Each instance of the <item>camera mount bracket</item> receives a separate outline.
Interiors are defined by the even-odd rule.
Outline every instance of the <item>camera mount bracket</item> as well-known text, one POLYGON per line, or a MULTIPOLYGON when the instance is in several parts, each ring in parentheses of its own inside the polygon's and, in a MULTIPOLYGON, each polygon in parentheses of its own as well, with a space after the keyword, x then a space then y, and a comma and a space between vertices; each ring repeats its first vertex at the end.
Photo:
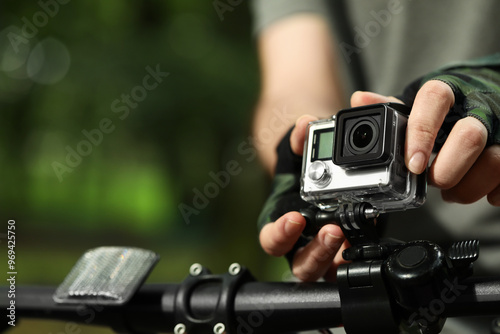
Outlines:
POLYGON ((343 251, 343 258, 350 262, 340 265, 337 272, 337 279, 341 300, 346 301, 342 306, 342 317, 346 330, 351 333, 360 333, 369 332, 375 323, 377 328, 384 328, 385 333, 398 333, 400 328, 411 332, 431 334, 440 332, 446 319, 443 313, 424 318, 418 316, 417 310, 427 307, 440 298, 453 299, 460 281, 472 274, 472 264, 479 256, 479 245, 478 240, 454 243, 446 253, 437 245, 428 241, 416 241, 405 243, 400 241, 380 239, 375 228, 378 212, 368 203, 343 204, 334 211, 322 211, 313 206, 301 211, 307 222, 304 234, 315 235, 322 226, 333 223, 340 226, 351 246, 343 251), (370 314, 367 309, 378 309, 368 321, 359 322, 359 314, 370 314))
POLYGON ((229 268, 228 272, 222 275, 214 275, 206 268, 196 263, 191 266, 188 277, 183 281, 175 297, 175 304, 176 310, 174 316, 176 323, 174 330, 174 334, 182 334, 189 333, 191 334, 212 332, 216 334, 228 333, 236 333, 236 318, 233 313, 236 294, 240 286, 244 283, 255 281, 248 269, 237 263, 233 263, 229 268), (210 287, 218 297, 213 311, 209 314, 199 314, 193 311, 190 305, 192 298, 199 290, 206 289, 210 287))
POLYGON ((303 233, 308 236, 313 236, 319 231, 321 227, 327 224, 335 224, 340 226, 351 247, 345 250, 343 254, 344 259, 350 261, 357 260, 380 259, 390 253, 393 249, 390 243, 385 242, 380 239, 375 226, 379 213, 370 203, 362 202, 364 203, 347 204, 341 205, 334 211, 323 211, 314 206, 310 206, 300 211, 302 215, 306 218, 306 227, 303 233))

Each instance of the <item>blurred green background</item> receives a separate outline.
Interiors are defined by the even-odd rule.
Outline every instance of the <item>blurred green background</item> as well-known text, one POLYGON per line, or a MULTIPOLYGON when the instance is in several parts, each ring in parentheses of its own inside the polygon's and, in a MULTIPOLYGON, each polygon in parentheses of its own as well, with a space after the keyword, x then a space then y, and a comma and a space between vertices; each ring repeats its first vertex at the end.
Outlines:
MULTIPOLYGON (((257 240, 256 219, 268 191, 268 179, 251 150, 250 132, 253 108, 258 94, 258 66, 247 1, 235 5, 221 0, 225 7, 214 6, 218 2, 188 0, 152 1, 69 1, 43 0, 39 2, 2 1, 0 5, 0 104, 2 172, 0 198, 3 233, 7 232, 7 219, 16 220, 16 254, 17 284, 59 284, 82 253, 89 248, 106 245, 124 245, 153 249, 162 257, 148 282, 179 282, 186 276, 190 265, 199 262, 217 272, 224 272, 233 261, 245 264, 259 280, 281 280, 288 270, 283 260, 273 259, 262 252, 257 240), (227 182, 223 177, 228 163, 237 165, 227 182), (198 191, 208 195, 205 202, 196 197, 198 191), (193 209, 190 214, 181 215, 180 207, 193 209), (214 173, 220 176, 218 187, 213 177, 214 173), (150 72, 161 72, 154 81, 150 72)), ((18 323, 13 333, 65 333, 64 323, 26 321, 18 323)), ((80 327, 83 333, 108 333, 91 327, 80 327)))

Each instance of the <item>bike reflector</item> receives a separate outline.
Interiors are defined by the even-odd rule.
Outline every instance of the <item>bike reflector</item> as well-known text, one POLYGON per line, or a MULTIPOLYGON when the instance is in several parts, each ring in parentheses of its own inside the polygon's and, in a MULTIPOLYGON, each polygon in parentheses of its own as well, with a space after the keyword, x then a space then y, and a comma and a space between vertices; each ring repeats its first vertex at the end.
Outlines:
POLYGON ((82 256, 62 283, 54 293, 53 298, 56 303, 103 304, 121 305, 127 302, 142 284, 158 261, 160 257, 152 251, 128 247, 99 247, 88 251, 82 256))

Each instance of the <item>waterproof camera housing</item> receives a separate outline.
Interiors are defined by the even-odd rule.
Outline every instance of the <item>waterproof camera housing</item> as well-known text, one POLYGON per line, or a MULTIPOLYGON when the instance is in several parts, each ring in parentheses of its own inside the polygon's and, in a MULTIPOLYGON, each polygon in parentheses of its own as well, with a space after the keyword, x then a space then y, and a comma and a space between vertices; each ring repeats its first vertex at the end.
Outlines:
POLYGON ((407 170, 404 161, 405 133, 410 109, 405 104, 387 103, 342 110, 330 119, 311 122, 308 127, 305 141, 301 181, 301 195, 304 200, 324 210, 334 210, 341 204, 368 202, 380 212, 400 211, 421 206, 426 200, 426 174, 415 175, 407 170))

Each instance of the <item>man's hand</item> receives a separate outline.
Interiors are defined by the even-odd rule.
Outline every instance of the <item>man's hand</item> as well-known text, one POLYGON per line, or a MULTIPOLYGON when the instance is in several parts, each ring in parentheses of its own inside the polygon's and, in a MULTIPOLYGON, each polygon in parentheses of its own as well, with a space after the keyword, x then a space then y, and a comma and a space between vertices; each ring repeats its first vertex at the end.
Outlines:
MULTIPOLYGON (((432 163, 429 170, 429 183, 442 190, 443 200, 465 204, 472 203, 487 195, 490 204, 500 207, 500 145, 493 145, 485 149, 487 138, 487 131, 484 125, 474 117, 466 117, 457 121, 443 146, 432 163)), ((453 90, 446 83, 436 80, 431 80, 422 85, 416 96, 408 122, 406 139, 405 158, 406 164, 409 170, 417 174, 423 173, 428 164, 437 135, 449 110, 455 104, 453 90)), ((350 100, 353 107, 369 104, 401 101, 393 97, 389 97, 369 92, 355 92, 350 100)))
MULTIPOLYGON (((474 117, 465 117, 456 122, 443 146, 430 166, 428 178, 430 184, 442 190, 442 195, 445 200, 460 203, 473 203, 486 195, 491 205, 500 206, 500 145, 493 145, 485 148, 488 134, 484 125, 474 117)), ((408 121, 405 154, 405 161, 408 169, 417 174, 423 173, 428 164, 436 138, 448 112, 455 102, 451 88, 442 81, 432 80, 424 84, 418 92, 408 121)), ((331 224, 323 227, 312 241, 295 253, 292 268, 294 275, 303 281, 313 281, 323 277, 327 280, 335 279, 338 265, 343 262, 341 253, 347 246, 341 230, 338 226, 331 224)), ((306 224, 305 220, 299 212, 288 212, 275 221, 264 226, 260 234, 260 241, 263 248, 269 255, 282 256, 290 251, 298 240, 306 224)), ((290 144, 293 152, 298 155, 302 154, 307 124, 317 118, 310 116, 303 116, 298 120, 290 138, 290 144)), ((394 102, 403 103, 398 99, 369 92, 355 92, 351 99, 351 107, 379 103, 394 102)))
MULTIPOLYGON (((328 280, 333 280, 336 276, 336 270, 339 264, 343 261, 341 253, 346 247, 345 240, 340 227, 332 224, 323 226, 314 239, 305 246, 299 249, 294 255, 292 267, 293 274, 302 281, 314 281, 322 277, 328 280)), ((275 256, 283 256, 291 250, 299 238, 306 224, 304 217, 298 212, 288 212, 275 221, 264 226, 261 231, 259 236, 261 245, 268 254, 275 256)), ((302 155, 304 143, 306 128, 309 122, 318 119, 314 117, 305 115, 298 119, 295 127, 290 136, 290 144, 293 152, 298 155, 302 155)))

